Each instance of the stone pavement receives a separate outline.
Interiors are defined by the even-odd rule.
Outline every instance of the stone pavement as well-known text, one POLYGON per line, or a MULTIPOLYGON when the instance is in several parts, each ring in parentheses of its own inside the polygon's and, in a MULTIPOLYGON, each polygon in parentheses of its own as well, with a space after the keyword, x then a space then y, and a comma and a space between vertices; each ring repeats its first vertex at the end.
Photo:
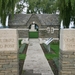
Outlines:
MULTIPOLYGON (((38 39, 29 39, 29 44, 28 49, 26 54, 26 58, 23 66, 23 70, 25 70, 27 72, 28 71, 32 71, 33 73, 33 75, 54 75, 52 71, 50 66, 49 65, 47 60, 44 55, 44 53, 41 47, 38 39)), ((25 73, 25 75, 26 75, 26 74, 25 73)), ((27 75, 28 75, 29 74, 27 74, 27 75)))

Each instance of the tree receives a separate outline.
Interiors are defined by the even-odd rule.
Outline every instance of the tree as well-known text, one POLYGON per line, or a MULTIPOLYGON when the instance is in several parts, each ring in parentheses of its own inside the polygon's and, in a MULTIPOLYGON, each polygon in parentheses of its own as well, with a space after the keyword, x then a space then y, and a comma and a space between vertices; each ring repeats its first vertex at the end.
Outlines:
POLYGON ((65 28, 69 28, 69 25, 70 21, 74 19, 74 23, 75 21, 75 5, 74 7, 75 3, 75 0, 57 0, 58 2, 58 8, 60 11, 60 19, 63 20, 63 25, 67 27, 65 28))
POLYGON ((16 11, 14 12, 18 14, 19 13, 23 13, 23 9, 27 7, 26 2, 26 0, 21 0, 17 3, 16 7, 16 11))
POLYGON ((9 14, 11 14, 13 15, 14 14, 15 4, 20 0, 0 0, 0 14, 1 22, 3 26, 3 27, 7 27, 5 26, 6 18, 9 14))
POLYGON ((28 13, 39 13, 40 15, 41 11, 43 13, 51 13, 56 12, 56 8, 55 3, 56 5, 56 0, 27 0, 27 2, 29 5, 27 12, 28 13))
POLYGON ((71 0, 72 10, 72 18, 74 21, 74 27, 75 25, 75 0, 71 0))

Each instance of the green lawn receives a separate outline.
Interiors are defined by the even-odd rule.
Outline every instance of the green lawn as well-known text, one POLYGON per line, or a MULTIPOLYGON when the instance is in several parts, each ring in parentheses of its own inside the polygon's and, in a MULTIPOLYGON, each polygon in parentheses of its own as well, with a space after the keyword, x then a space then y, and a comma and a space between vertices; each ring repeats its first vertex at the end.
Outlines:
POLYGON ((59 56, 59 44, 51 44, 50 47, 53 51, 55 53, 51 54, 53 53, 49 53, 45 54, 45 55, 47 59, 52 59, 60 57, 59 56))
POLYGON ((21 41, 23 40, 19 40, 19 60, 24 60, 26 58, 26 54, 24 54, 22 53, 24 49, 26 44, 21 44, 21 41))
POLYGON ((38 31, 34 32, 29 32, 29 38, 38 38, 38 31))
POLYGON ((45 54, 46 58, 50 60, 50 59, 54 60, 54 61, 58 69, 59 67, 59 44, 51 44, 50 46, 54 53, 52 54, 53 53, 49 53, 45 54))
POLYGON ((50 46, 53 51, 57 54, 59 54, 59 44, 53 45, 52 43, 50 46))

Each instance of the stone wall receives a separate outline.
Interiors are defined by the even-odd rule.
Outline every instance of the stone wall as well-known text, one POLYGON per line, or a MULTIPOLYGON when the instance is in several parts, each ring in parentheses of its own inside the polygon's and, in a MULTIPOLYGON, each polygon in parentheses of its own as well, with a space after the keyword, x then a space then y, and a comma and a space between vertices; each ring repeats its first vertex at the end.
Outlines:
POLYGON ((75 75, 75 29, 61 29, 60 34, 60 51, 59 64, 59 75, 75 75))
POLYGON ((50 26, 43 28, 39 29, 39 38, 48 38, 52 37, 55 38, 59 38, 59 28, 53 27, 54 28, 54 32, 52 34, 51 30, 51 26, 49 27, 50 26), (47 29, 48 28, 50 29, 49 33, 47 29), (57 30, 56 31, 56 29, 57 29, 57 30))
MULTIPOLYGON (((51 37, 55 38, 59 38, 59 30, 54 30, 54 33, 49 32, 49 34, 46 29, 42 29, 44 30, 39 30, 39 38, 50 38, 51 37)), ((23 29, 19 30, 18 29, 19 38, 28 38, 29 36, 29 30, 23 30, 25 29, 21 30, 23 29)))
POLYGON ((19 67, 18 54, 18 35, 16 34, 18 34, 16 29, 0 29, 0 75, 19 75, 19 67))
MULTIPOLYGON (((52 37, 55 38, 59 38, 59 25, 54 26, 48 25, 41 25, 39 28, 39 38, 48 38, 52 37), (52 32, 51 34, 51 28, 55 29, 54 30, 53 34, 52 32), (50 29, 49 33, 47 29, 48 28, 50 29)), ((19 38, 28 38, 29 36, 29 30, 28 26, 24 25, 16 26, 15 24, 13 27, 11 26, 10 28, 16 28, 18 31, 19 38)))
MULTIPOLYGON (((52 34, 51 32, 51 27, 53 26, 43 26, 40 28, 39 29, 38 33, 39 31, 39 38, 48 38, 52 37, 55 38, 59 38, 59 27, 57 26, 52 27, 54 28, 54 32, 52 34), (49 28, 50 30, 48 33, 47 28, 49 28)), ((28 38, 29 36, 29 29, 25 27, 26 28, 17 28, 16 26, 16 28, 18 31, 19 38, 28 38)))
POLYGON ((29 30, 23 30, 25 29, 21 30, 23 29, 19 30, 18 31, 19 38, 28 38, 29 36, 29 30))
POLYGON ((0 75, 19 75, 18 72, 19 74, 18 69, 18 64, 19 66, 18 61, 18 54, 17 56, 18 53, 10 51, 0 51, 0 75))
POLYGON ((59 75, 75 75, 75 52, 71 51, 60 51, 60 56, 59 61, 60 65, 59 63, 60 66, 59 71, 59 75))

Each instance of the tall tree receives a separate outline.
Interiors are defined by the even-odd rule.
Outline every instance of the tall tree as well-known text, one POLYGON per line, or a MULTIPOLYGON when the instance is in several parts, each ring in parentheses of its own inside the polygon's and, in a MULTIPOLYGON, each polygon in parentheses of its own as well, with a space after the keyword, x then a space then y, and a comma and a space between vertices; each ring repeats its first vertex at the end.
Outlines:
POLYGON ((62 21, 63 19, 63 25, 67 27, 65 28, 69 28, 69 24, 72 18, 73 20, 74 18, 74 23, 75 21, 75 5, 74 7, 75 3, 75 0, 57 0, 58 2, 58 7, 60 11, 60 17, 62 21))
POLYGON ((0 0, 0 14, 1 22, 4 28, 5 26, 6 28, 5 24, 7 15, 12 14, 13 16, 14 12, 15 4, 20 0, 0 0))
POLYGON ((72 10, 72 18, 74 21, 74 27, 75 25, 75 0, 71 0, 72 10))
POLYGON ((56 11, 56 7, 53 5, 55 5, 55 1, 57 0, 27 0, 29 5, 27 12, 28 11, 27 13, 38 13, 36 12, 41 13, 41 12, 44 13, 51 13, 56 11))

